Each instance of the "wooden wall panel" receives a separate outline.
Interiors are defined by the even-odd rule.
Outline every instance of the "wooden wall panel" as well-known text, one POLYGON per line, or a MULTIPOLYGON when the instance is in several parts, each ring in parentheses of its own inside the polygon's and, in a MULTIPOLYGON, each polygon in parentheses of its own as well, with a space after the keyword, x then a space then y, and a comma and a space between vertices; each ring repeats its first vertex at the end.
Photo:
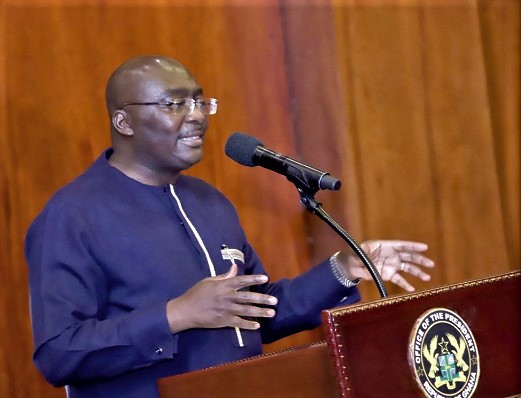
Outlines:
MULTIPOLYGON (((343 184, 339 191, 319 191, 315 198, 322 203, 325 210, 338 222, 346 228, 348 224, 350 228, 358 224, 358 213, 354 211, 347 212, 348 208, 355 208, 357 184, 350 183, 350 177, 343 172, 342 166, 345 158, 350 156, 351 146, 345 146, 342 138, 348 133, 345 124, 346 105, 341 91, 337 63, 335 33, 333 19, 333 10, 329 7, 320 7, 316 6, 300 7, 285 6, 283 13, 283 21, 286 34, 285 38, 289 88, 292 100, 293 126, 297 142, 295 156, 300 159, 341 179, 343 184)), ((315 261, 319 261, 345 245, 333 231, 315 216, 305 212, 305 218, 311 257, 315 261)))
MULTIPOLYGON (((337 63, 347 110, 343 124, 349 127, 345 146, 355 146, 345 165, 344 177, 354 172, 353 183, 357 185, 360 224, 354 227, 364 239, 376 237, 400 237, 427 241, 430 246, 429 254, 442 266, 435 271, 432 283, 442 284, 519 268, 518 218, 512 218, 519 206, 519 182, 511 177, 519 173, 519 132, 518 115, 507 110, 519 101, 518 74, 486 73, 485 65, 498 65, 498 57, 490 59, 491 49, 508 45, 510 50, 506 70, 519 70, 518 12, 517 19, 495 24, 489 22, 485 33, 479 22, 482 11, 473 1, 435 2, 399 2, 337 1, 334 8, 338 57, 337 63), (512 128, 507 134, 493 128, 493 108, 512 128), (503 162, 497 159, 508 154, 508 171, 497 174, 503 162), (485 52, 485 44, 492 42, 496 46, 485 52), (504 81, 515 84, 505 89, 504 81), (493 86, 499 93, 490 92, 493 86)), ((489 2, 503 11, 512 11, 512 2, 489 2)))
POLYGON ((447 265, 445 274, 449 280, 489 275, 496 270, 508 270, 508 261, 495 156, 483 56, 482 43, 480 39, 478 8, 474 6, 451 9, 433 9, 425 13, 425 61, 426 65, 425 78, 430 123, 433 161, 436 172, 440 210, 440 221, 444 228, 440 237, 444 244, 443 262, 447 265), (488 246, 491 250, 482 250, 488 246))
MULTIPOLYGON (((13 289, 8 289, 3 286, 12 286, 13 282, 9 275, 9 270, 11 262, 10 240, 9 225, 10 213, 7 199, 10 191, 8 181, 8 177, 11 173, 11 167, 9 154, 7 150, 6 119, 7 114, 6 109, 5 64, 6 62, 5 45, 5 14, 4 10, 0 5, 0 282, 2 286, 0 289, 0 330, 4 336, 8 330, 10 321, 9 314, 10 293, 13 289)), ((6 395, 7 390, 4 386, 9 386, 10 375, 11 368, 9 354, 7 345, 1 343, 0 348, 0 395, 6 395)))
MULTIPOLYGON (((246 6, 238 0, 191 2, 151 0, 73 1, 0 1, 0 281, 0 327, 4 338, 0 344, 0 396, 63 397, 63 390, 49 387, 33 367, 23 240, 27 226, 53 192, 86 168, 109 143, 108 122, 104 105, 104 84, 112 69, 125 59, 140 54, 166 54, 180 59, 199 79, 207 94, 220 98, 220 112, 211 119, 204 161, 189 171, 220 187, 236 205, 246 230, 273 279, 297 274, 344 245, 333 233, 300 206, 295 188, 284 178, 266 170, 241 167, 223 155, 224 142, 234 130, 257 136, 270 148, 301 159, 330 172, 343 180, 341 192, 316 194, 324 207, 360 241, 370 238, 400 238, 426 241, 430 246, 429 254, 439 263, 432 282, 416 284, 422 289, 519 268, 519 4, 516 0, 431 2, 427 1, 284 0, 256 1, 246 6)), ((320 330, 301 334, 266 347, 271 350, 320 339, 320 330)), ((361 287, 366 300, 377 299, 376 288, 370 282, 361 287)))
MULTIPOLYGON (((338 55, 343 93, 347 107, 345 122, 350 128, 344 140, 345 145, 353 147, 353 156, 344 161, 343 167, 353 173, 350 184, 356 184, 359 191, 357 212, 361 215, 359 224, 355 226, 361 240, 378 238, 415 240, 428 242, 430 247, 429 254, 438 261, 437 218, 431 162, 425 112, 423 78, 422 74, 420 10, 416 7, 359 7, 336 8, 335 21, 338 33, 338 55)), ((435 271, 433 283, 442 283, 435 271)))
POLYGON ((521 242, 520 238, 521 230, 520 220, 521 192, 520 194, 521 166, 520 157, 521 153, 520 128, 521 122, 519 109, 521 109, 520 92, 521 84, 520 80, 521 70, 520 64, 521 32, 520 20, 521 10, 521 1, 499 1, 493 2, 479 1, 479 12, 484 62, 487 84, 487 93, 493 134, 496 169, 499 183, 506 241, 510 264, 521 264, 521 242))

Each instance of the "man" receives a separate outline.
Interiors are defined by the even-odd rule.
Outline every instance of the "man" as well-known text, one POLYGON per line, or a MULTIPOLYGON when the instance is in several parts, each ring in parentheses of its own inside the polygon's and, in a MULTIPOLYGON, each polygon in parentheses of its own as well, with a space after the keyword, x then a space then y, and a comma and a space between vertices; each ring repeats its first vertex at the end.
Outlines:
MULTIPOLYGON (((85 173, 56 193, 30 227, 26 240, 36 365, 49 382, 57 386, 67 385, 69 397, 157 397, 156 379, 243 358, 262 353, 262 344, 320 324, 320 310, 358 301, 355 279, 370 279, 369 273, 351 253, 340 252, 295 279, 269 283, 263 266, 245 237, 234 208, 222 194, 205 182, 180 173, 201 160, 209 115, 216 113, 216 100, 204 98, 201 87, 185 68, 175 60, 150 56, 132 59, 118 68, 107 81, 106 98, 111 124, 112 147, 102 154, 85 173)), ((397 271, 405 271, 424 280, 430 277, 420 267, 433 267, 433 262, 420 254, 427 245, 412 242, 375 241, 364 244, 383 277, 409 290, 414 289, 397 271)))

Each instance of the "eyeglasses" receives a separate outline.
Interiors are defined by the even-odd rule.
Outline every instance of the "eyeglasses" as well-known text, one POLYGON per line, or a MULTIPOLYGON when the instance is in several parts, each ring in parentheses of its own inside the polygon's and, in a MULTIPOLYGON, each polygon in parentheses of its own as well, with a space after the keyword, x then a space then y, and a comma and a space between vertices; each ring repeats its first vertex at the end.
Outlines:
POLYGON ((165 107, 172 111, 174 115, 184 116, 193 112, 196 107, 205 115, 214 115, 217 111, 217 99, 213 98, 199 98, 195 99, 188 98, 184 99, 174 99, 162 102, 144 102, 140 103, 136 102, 132 103, 125 103, 122 108, 132 105, 141 105, 145 106, 152 105, 165 107))

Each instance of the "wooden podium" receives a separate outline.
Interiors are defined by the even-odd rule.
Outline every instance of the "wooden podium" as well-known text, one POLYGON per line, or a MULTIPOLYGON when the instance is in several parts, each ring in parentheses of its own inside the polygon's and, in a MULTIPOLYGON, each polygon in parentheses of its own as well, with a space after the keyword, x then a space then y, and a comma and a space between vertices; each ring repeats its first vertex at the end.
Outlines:
POLYGON ((419 318, 430 309, 443 308, 456 313, 468 326, 475 340, 479 353, 480 376, 473 397, 481 398, 521 396, 521 271, 516 271, 502 275, 384 299, 369 303, 338 308, 322 312, 326 341, 269 354, 163 379, 158 382, 161 397, 174 398, 293 397, 305 398, 358 397, 425 397, 411 368, 409 353, 412 331, 419 318))

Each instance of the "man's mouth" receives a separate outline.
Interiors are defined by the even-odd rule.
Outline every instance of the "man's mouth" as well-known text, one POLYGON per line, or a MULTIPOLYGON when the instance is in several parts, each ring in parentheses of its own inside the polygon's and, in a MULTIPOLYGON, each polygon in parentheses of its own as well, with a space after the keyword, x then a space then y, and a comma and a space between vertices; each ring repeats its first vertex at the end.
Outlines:
POLYGON ((202 145, 203 143, 203 134, 201 133, 202 134, 188 135, 190 136, 180 137, 179 140, 180 141, 189 146, 194 147, 198 147, 202 145))

